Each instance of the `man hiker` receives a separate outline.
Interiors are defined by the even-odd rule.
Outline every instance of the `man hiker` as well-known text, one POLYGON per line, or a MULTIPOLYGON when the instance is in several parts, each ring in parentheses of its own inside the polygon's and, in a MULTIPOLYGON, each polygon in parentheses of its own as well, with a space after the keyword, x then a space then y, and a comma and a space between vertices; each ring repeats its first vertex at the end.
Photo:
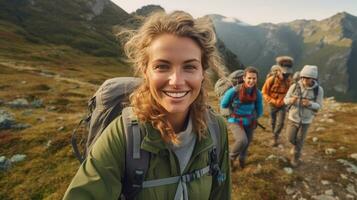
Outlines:
POLYGON ((286 104, 290 107, 288 117, 288 122, 286 131, 290 142, 293 146, 292 151, 291 165, 296 168, 301 162, 300 158, 302 149, 309 125, 311 124, 314 117, 317 111, 322 108, 323 92, 323 88, 317 83, 318 71, 317 66, 309 65, 305 65, 300 73, 300 80, 289 88, 288 92, 284 100, 285 104, 286 104))
POLYGON ((235 139, 235 143, 231 147, 229 155, 231 163, 232 170, 236 169, 235 168, 235 160, 239 157, 239 163, 241 168, 244 168, 247 155, 248 148, 253 138, 253 132, 256 127, 257 123, 257 119, 262 115, 263 111, 263 105, 262 94, 256 86, 257 81, 258 77, 258 72, 256 68, 252 67, 247 67, 244 71, 244 83, 238 85, 227 90, 224 95, 221 101, 221 107, 224 108, 232 107, 232 112, 228 118, 229 127, 235 139))
POLYGON ((279 136, 283 128, 285 119, 286 107, 283 100, 291 84, 291 78, 293 62, 293 58, 286 56, 280 56, 276 58, 276 63, 279 67, 279 70, 274 74, 266 79, 262 89, 263 96, 265 101, 269 104, 270 108, 271 126, 272 126, 273 138, 272 146, 276 147, 278 144, 279 136))

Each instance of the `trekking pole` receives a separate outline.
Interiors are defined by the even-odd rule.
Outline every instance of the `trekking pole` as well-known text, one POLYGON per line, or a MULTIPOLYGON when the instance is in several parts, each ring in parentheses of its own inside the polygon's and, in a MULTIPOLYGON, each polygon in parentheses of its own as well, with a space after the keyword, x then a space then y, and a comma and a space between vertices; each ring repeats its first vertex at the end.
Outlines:
POLYGON ((264 130, 266 130, 266 126, 265 128, 261 123, 257 122, 257 125, 264 130))

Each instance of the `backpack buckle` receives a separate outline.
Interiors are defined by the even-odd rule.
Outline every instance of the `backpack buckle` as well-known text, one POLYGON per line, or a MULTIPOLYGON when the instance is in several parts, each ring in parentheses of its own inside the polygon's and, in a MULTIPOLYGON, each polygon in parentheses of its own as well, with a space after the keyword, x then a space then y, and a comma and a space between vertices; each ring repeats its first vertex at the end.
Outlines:
POLYGON ((139 169, 136 169, 134 173, 133 186, 135 188, 141 188, 142 186, 142 184, 144 180, 144 171, 139 169))

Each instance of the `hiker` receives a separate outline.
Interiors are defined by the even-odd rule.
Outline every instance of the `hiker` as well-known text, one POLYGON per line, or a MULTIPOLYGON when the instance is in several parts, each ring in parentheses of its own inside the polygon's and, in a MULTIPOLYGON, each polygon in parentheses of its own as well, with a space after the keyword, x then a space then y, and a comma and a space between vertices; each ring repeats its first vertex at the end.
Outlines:
POLYGON ((280 67, 276 74, 267 78, 263 86, 262 91, 264 99, 269 105, 270 109, 270 119, 272 130, 273 135, 273 139, 272 146, 274 147, 278 146, 279 142, 279 136, 283 128, 285 119, 286 107, 283 100, 291 84, 291 77, 293 62, 293 58, 286 56, 281 56, 276 58, 277 65, 280 67))
POLYGON ((125 45, 125 52, 135 67, 137 73, 143 78, 143 82, 132 94, 130 98, 132 109, 130 117, 137 120, 131 120, 133 126, 139 125, 138 130, 144 134, 139 151, 133 152, 133 157, 146 151, 150 154, 147 171, 143 176, 140 164, 136 166, 133 189, 140 189, 135 195, 129 193, 125 194, 125 188, 130 184, 126 181, 130 176, 125 173, 127 157, 132 155, 126 151, 127 142, 124 133, 127 127, 123 117, 127 108, 124 108, 121 116, 112 121, 92 147, 68 188, 63 199, 117 199, 122 195, 126 199, 172 199, 177 200, 200 199, 230 199, 231 188, 227 129, 223 118, 209 110, 207 103, 208 70, 212 69, 219 74, 224 74, 219 67, 222 63, 215 45, 216 38, 212 25, 209 20, 203 18, 195 19, 187 13, 180 11, 176 11, 168 14, 160 12, 148 17, 136 34, 132 36, 125 45), (209 121, 217 122, 218 132, 211 131, 209 121), (218 137, 218 142, 212 139, 215 132, 218 137))
POLYGON ((293 75, 292 77, 293 83, 297 83, 300 79, 300 71, 296 71, 293 75))
POLYGON ((288 122, 286 131, 290 142, 293 146, 291 153, 292 153, 291 164, 294 167, 298 166, 301 162, 300 158, 302 149, 307 132, 308 129, 314 118, 317 111, 322 108, 323 92, 323 88, 318 84, 317 80, 318 74, 318 70, 317 66, 309 65, 305 65, 300 73, 300 81, 292 85, 289 89, 284 101, 290 107, 288 117, 288 122))
POLYGON ((279 72, 280 70, 280 66, 278 65, 273 65, 271 68, 269 73, 267 74, 266 79, 267 79, 272 76, 276 76, 279 72))
POLYGON ((238 85, 229 89, 224 95, 221 101, 221 107, 225 108, 232 107, 233 111, 228 120, 229 126, 235 139, 235 142, 231 148, 229 156, 230 156, 231 166, 232 170, 236 169, 235 165, 235 161, 238 157, 240 167, 243 169, 245 166, 248 148, 253 138, 253 132, 257 125, 257 119, 262 115, 263 111, 263 105, 262 94, 256 86, 257 81, 258 77, 258 72, 256 68, 252 67, 247 67, 244 71, 244 75, 243 77, 244 83, 238 85))
MULTIPOLYGON (((240 70, 236 70, 228 75, 228 77, 223 77, 218 80, 215 85, 214 90, 216 94, 219 98, 219 100, 220 102, 224 94, 228 89, 244 82, 243 78, 244 74, 244 70, 238 69, 240 70)), ((226 118, 230 116, 231 112, 231 107, 227 108, 224 108, 220 107, 219 109, 222 116, 226 118)))

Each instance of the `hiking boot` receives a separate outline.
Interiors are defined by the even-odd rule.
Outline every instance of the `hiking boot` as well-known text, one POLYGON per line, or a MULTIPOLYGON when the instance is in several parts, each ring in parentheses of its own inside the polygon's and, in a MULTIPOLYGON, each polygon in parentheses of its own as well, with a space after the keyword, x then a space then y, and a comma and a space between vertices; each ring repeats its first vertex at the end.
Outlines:
POLYGON ((239 164, 241 169, 244 169, 245 167, 245 160, 243 160, 239 159, 239 164))
POLYGON ((236 160, 231 159, 230 162, 231 170, 232 172, 236 170, 235 161, 236 160))
POLYGON ((277 147, 279 144, 278 140, 276 139, 274 139, 271 144, 272 147, 277 147))
POLYGON ((301 164, 301 160, 297 158, 296 159, 294 155, 290 162, 291 166, 295 168, 299 166, 301 164))
POLYGON ((295 147, 293 146, 290 150, 289 154, 290 152, 290 155, 294 155, 295 151, 295 147))

